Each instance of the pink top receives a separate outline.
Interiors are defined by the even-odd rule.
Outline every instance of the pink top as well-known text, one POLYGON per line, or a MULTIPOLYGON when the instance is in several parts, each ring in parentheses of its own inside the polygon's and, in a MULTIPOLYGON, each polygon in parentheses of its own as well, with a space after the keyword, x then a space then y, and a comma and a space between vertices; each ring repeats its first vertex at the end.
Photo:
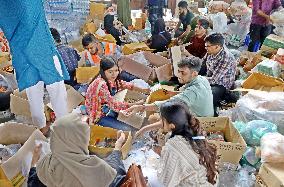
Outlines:
MULTIPOLYGON (((109 91, 106 83, 105 80, 99 77, 100 78, 95 79, 89 86, 86 95, 86 99, 85 103, 91 122, 93 122, 99 119, 104 116, 104 114, 101 107, 107 103, 108 107, 117 112, 121 110, 125 110, 129 107, 127 103, 125 102, 120 102, 116 101, 109 91), (97 91, 99 84, 103 81, 102 85, 99 90, 98 94, 97 96, 97 91)), ((120 91, 124 89, 127 89, 132 90, 133 88, 133 84, 124 81, 120 81, 120 84, 118 90, 120 91)), ((111 82, 110 83, 111 88, 116 88, 116 84, 115 84, 111 82)))

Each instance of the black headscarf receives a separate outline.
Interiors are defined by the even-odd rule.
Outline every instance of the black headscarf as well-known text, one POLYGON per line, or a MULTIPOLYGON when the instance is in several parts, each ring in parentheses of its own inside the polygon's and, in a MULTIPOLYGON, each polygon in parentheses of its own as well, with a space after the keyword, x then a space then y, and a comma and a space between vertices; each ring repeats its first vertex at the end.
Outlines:
POLYGON ((164 18, 159 18, 159 20, 158 18, 154 24, 154 29, 153 34, 158 34, 165 31, 166 29, 165 23, 163 19, 164 18))

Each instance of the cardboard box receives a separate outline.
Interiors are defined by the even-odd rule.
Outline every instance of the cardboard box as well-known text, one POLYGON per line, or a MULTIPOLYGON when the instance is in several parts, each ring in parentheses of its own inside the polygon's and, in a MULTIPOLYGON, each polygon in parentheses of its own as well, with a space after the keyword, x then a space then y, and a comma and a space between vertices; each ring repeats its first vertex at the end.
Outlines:
POLYGON ((140 42, 142 43, 137 43, 125 44, 122 49, 123 54, 125 55, 129 55, 139 51, 154 51, 148 47, 144 42, 140 42))
POLYGON ((173 46, 175 47, 171 47, 170 50, 170 54, 173 66, 174 71, 174 75, 177 76, 178 72, 178 64, 182 59, 182 55, 181 51, 180 46, 173 46))
POLYGON ((15 122, 8 122, 0 124, 0 144, 6 145, 15 144, 24 144, 35 130, 36 130, 36 127, 31 125, 24 124, 15 122))
POLYGON ((99 74, 100 68, 98 67, 80 67, 76 68, 76 73, 75 77, 78 83, 88 83, 95 77, 99 74))
POLYGON ((284 163, 263 163, 259 171, 259 175, 265 184, 269 187, 283 187, 284 185, 284 163))
POLYGON ((175 91, 173 86, 161 85, 157 85, 151 88, 151 93, 148 97, 146 101, 146 103, 150 104, 155 102, 156 101, 163 101, 171 98, 171 97, 180 93, 179 91, 175 91))
POLYGON ((90 5, 90 12, 89 14, 90 18, 95 19, 103 20, 104 18, 104 16, 106 8, 106 4, 100 3, 91 2, 90 5))
POLYGON ((71 41, 69 44, 70 46, 78 50, 78 52, 80 52, 84 51, 84 48, 82 44, 82 38, 84 37, 81 37, 77 40, 71 41))
MULTIPOLYGON (((31 115, 30 108, 27 96, 25 91, 20 92, 17 90, 15 90, 10 96, 10 105, 11 113, 15 114, 16 115, 20 115, 28 117, 32 118, 31 117, 31 115)), ((72 110, 78 106, 83 102, 84 102, 84 97, 72 87, 67 85, 66 84, 67 98, 67 106, 68 112, 72 112, 72 110)), ((47 121, 50 121, 50 108, 52 111, 52 107, 50 103, 49 103, 44 106, 44 109, 47 121)))
POLYGON ((143 18, 135 18, 135 23, 134 28, 137 30, 142 30, 143 28, 143 18))
MULTIPOLYGON (((99 126, 95 125, 91 125, 90 128, 91 128, 90 139, 89 148, 90 152, 91 152, 102 158, 104 158, 108 156, 113 150, 113 148, 103 148, 95 146, 97 139, 103 140, 104 138, 108 138, 117 139, 117 130, 112 128, 99 126)), ((122 147, 121 151, 122 153, 122 158, 125 159, 126 159, 129 152, 131 148, 132 144, 132 136, 131 132, 125 132, 126 136, 126 141, 122 147)))
MULTIPOLYGON (((161 79, 165 79, 163 78, 168 77, 172 76, 172 72, 166 71, 168 72, 164 72, 163 77, 162 77, 160 72, 164 68, 168 68, 168 66, 161 69, 158 69, 152 68, 132 59, 131 60, 131 55, 127 56, 122 56, 118 63, 120 69, 125 71, 133 75, 137 76, 137 77, 146 81, 151 80, 155 78, 156 72, 158 72, 160 80, 161 79), (170 73, 167 75, 164 73, 170 73)), ((150 52, 145 51, 143 54, 146 60, 154 67, 161 67, 167 64, 171 64, 170 60, 166 58, 159 55, 154 54, 150 52)))
POLYGON ((257 73, 252 73, 245 81, 242 85, 242 87, 245 89, 238 89, 238 91, 242 91, 257 90, 271 92, 283 92, 284 90, 284 81, 280 79, 276 78, 256 72, 257 73))
POLYGON ((220 155, 220 162, 227 162, 235 164, 238 164, 242 156, 246 149, 246 143, 241 135, 238 131, 233 125, 229 118, 227 117, 200 117, 202 118, 198 118, 202 126, 206 132, 213 132, 220 131, 224 133, 225 138, 226 142, 217 141, 213 140, 209 140, 209 142, 217 146, 217 154, 220 155))
MULTIPOLYGON (((123 112, 119 112, 119 114, 117 120, 121 121, 137 129, 140 129, 143 124, 144 120, 146 116, 146 112, 144 112, 140 114, 131 114, 130 116, 126 116, 123 112)), ((147 96, 141 93, 129 90, 124 90, 122 91, 117 93, 114 97, 117 101, 123 102, 127 102, 127 100, 132 100, 136 102, 137 101, 148 98, 147 97, 147 96)))

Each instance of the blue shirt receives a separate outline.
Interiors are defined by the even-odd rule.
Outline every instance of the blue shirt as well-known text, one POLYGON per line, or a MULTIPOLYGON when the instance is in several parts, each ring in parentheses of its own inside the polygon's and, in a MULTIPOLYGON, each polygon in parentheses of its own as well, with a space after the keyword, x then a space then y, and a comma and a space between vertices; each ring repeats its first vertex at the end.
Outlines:
POLYGON ((68 73, 58 52, 57 51, 46 20, 42 0, 0 0, 0 26, 9 42, 13 59, 12 63, 15 69, 19 88, 20 91, 26 88, 28 88, 36 84, 40 81, 42 81, 47 85, 67 79, 69 79, 68 73), (58 56, 60 63, 63 76, 60 75, 55 66, 53 58, 54 56, 58 56))

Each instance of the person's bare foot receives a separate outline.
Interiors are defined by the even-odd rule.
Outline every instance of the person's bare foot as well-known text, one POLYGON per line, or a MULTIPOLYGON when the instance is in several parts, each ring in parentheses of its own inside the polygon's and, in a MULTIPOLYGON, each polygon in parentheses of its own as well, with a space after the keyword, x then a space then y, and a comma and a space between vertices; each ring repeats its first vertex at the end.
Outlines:
POLYGON ((121 150, 122 147, 125 141, 126 137, 124 132, 120 130, 120 131, 117 132, 117 138, 118 138, 115 144, 115 148, 113 149, 117 150, 121 150))

